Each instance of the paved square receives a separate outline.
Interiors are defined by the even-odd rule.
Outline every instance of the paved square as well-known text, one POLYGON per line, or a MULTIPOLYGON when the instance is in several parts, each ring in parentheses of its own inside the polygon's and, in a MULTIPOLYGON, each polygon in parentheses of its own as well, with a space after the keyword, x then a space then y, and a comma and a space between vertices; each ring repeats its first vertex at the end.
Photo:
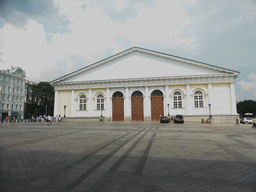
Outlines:
POLYGON ((157 122, 124 122, 120 123, 100 122, 54 125, 48 126, 42 123, 21 123, 14 126, 0 126, 1 171, 0 184, 0 191, 20 192, 63 191, 98 191, 102 192, 115 191, 139 192, 196 191, 256 191, 256 129, 252 129, 250 125, 231 126, 192 124, 161 124, 157 122))

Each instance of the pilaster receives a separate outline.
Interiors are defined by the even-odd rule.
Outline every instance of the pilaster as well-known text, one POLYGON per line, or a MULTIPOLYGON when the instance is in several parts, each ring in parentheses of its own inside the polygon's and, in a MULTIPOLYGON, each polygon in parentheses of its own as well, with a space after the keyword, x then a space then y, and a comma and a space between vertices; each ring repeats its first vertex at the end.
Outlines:
POLYGON ((58 103, 58 90, 55 90, 55 94, 54 107, 54 116, 58 115, 58 109, 57 111, 58 103))
POLYGON ((234 82, 231 82, 230 84, 230 88, 231 102, 231 113, 232 115, 236 115, 237 113, 236 102, 235 93, 234 82))

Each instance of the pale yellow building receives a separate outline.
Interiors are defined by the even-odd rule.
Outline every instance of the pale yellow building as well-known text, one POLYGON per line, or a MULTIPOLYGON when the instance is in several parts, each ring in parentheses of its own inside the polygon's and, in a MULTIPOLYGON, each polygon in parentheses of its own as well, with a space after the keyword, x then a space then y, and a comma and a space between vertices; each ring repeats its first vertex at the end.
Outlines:
POLYGON ((173 115, 180 114, 184 115, 185 121, 189 121, 200 122, 202 118, 207 119, 211 113, 215 123, 232 123, 237 115, 234 82, 239 72, 203 63, 137 47, 129 49, 76 71, 54 80, 51 82, 55 88, 55 100, 54 115, 60 114, 70 119, 81 119, 96 118, 102 115, 109 121, 154 121, 159 120, 162 115, 173 115))

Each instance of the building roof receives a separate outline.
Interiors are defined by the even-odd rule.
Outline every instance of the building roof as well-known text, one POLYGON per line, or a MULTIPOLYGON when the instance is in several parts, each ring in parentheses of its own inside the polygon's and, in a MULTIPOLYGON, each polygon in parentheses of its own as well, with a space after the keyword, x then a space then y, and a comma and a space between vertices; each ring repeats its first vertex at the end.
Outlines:
POLYGON ((129 49, 128 49, 116 54, 99 61, 82 68, 73 72, 69 73, 50 82, 50 83, 54 84, 61 81, 65 80, 81 73, 98 66, 103 65, 103 64, 112 60, 117 59, 132 52, 141 52, 152 55, 165 58, 182 62, 189 64, 198 66, 206 68, 213 69, 218 71, 223 72, 234 75, 234 77, 237 77, 240 72, 221 67, 216 66, 209 64, 201 62, 172 55, 147 49, 139 47, 133 47, 129 49))

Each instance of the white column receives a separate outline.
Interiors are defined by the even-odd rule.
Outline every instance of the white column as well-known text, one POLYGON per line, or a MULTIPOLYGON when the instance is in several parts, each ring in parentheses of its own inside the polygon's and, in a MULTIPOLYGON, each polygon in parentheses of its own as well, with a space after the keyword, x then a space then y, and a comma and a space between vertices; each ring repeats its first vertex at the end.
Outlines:
POLYGON ((55 94, 54 105, 54 116, 58 115, 57 106, 58 108, 58 90, 55 90, 55 94))
POLYGON ((129 95, 129 89, 127 86, 125 89, 125 95, 124 110, 124 117, 131 120, 131 99, 129 95))
POLYGON ((233 82, 231 83, 230 84, 230 88, 231 102, 231 113, 232 115, 236 115, 237 114, 236 101, 235 93, 234 82, 233 82))
POLYGON ((150 107, 151 102, 150 104, 150 99, 149 94, 148 87, 145 87, 145 93, 144 108, 144 120, 146 116, 146 118, 149 118, 148 120, 150 120, 150 114, 152 113, 150 113, 151 105, 150 107))
POLYGON ((74 117, 75 115, 75 103, 74 105, 75 101, 74 95, 74 91, 72 88, 71 95, 71 117, 74 117))
POLYGON ((107 88, 106 95, 106 104, 105 113, 105 117, 111 117, 110 110, 110 106, 111 108, 110 103, 110 90, 111 89, 107 88))
POLYGON ((93 113, 92 108, 93 104, 92 101, 93 103, 92 96, 92 89, 89 89, 89 93, 88 98, 89 96, 88 101, 88 116, 91 117, 92 115, 92 111, 93 113))
POLYGON ((188 84, 186 84, 186 94, 185 109, 185 113, 186 115, 190 115, 190 106, 193 106, 191 105, 190 92, 190 85, 188 84))
POLYGON ((166 84, 165 89, 165 94, 164 103, 164 107, 165 111, 164 109, 164 115, 168 115, 168 108, 169 98, 168 87, 166 84))

